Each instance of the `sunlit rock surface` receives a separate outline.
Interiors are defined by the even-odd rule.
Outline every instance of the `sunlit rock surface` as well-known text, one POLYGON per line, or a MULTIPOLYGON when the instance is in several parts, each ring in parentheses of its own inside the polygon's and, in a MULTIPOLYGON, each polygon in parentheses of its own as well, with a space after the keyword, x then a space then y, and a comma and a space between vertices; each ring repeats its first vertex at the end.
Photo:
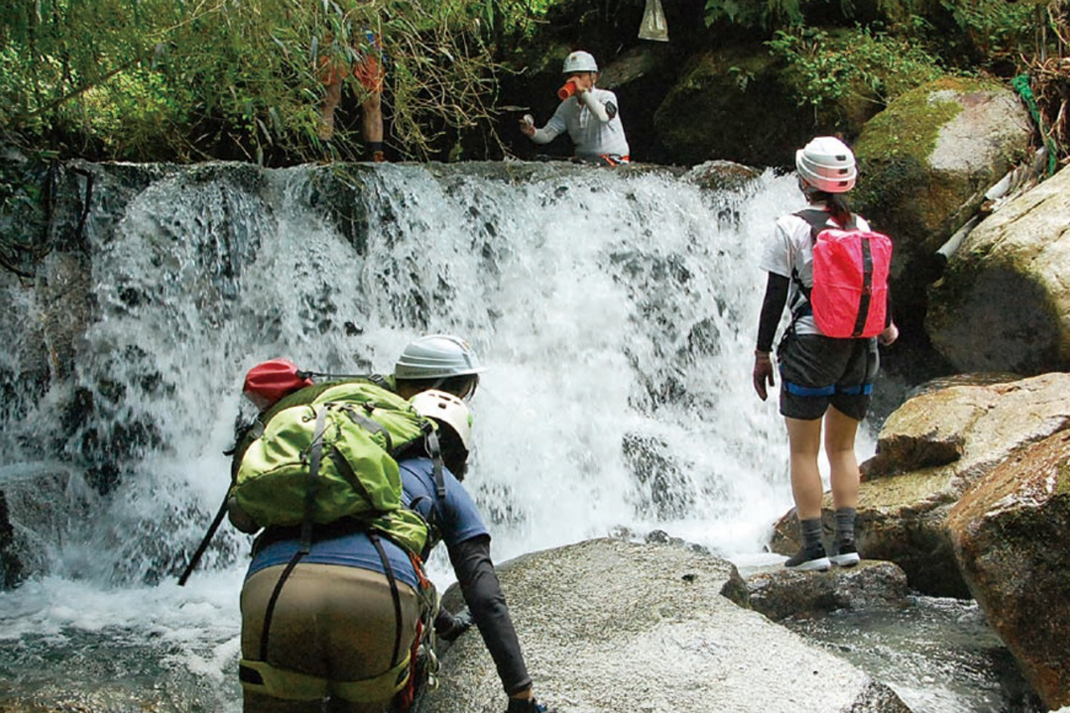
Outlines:
MULTIPOLYGON (((822 712, 904 712, 909 710, 889 688, 872 680, 858 669, 724 596, 722 591, 740 592, 739 572, 726 561, 676 545, 652 545, 601 539, 525 555, 498 570, 538 696, 563 711, 586 713, 643 710, 682 713, 757 710, 769 713, 822 712)), ((475 630, 459 639, 444 656, 440 688, 423 699, 417 710, 423 713, 499 713, 506 700, 492 662, 475 630)), ((457 604, 455 591, 446 602, 457 604)))

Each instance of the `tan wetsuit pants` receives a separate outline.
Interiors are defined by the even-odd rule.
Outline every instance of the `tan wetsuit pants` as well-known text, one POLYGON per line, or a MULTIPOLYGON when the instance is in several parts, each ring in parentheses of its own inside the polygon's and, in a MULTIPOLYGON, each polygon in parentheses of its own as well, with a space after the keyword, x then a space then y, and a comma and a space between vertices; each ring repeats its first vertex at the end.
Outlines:
MULTIPOLYGON (((332 681, 358 681, 383 674, 397 662, 392 661, 397 635, 395 607, 387 577, 380 573, 348 566, 300 563, 288 576, 277 600, 269 629, 268 662, 274 667, 316 676, 332 681)), ((278 565, 259 571, 247 580, 241 594, 242 630, 241 639, 243 659, 260 660, 261 637, 266 608, 285 565, 278 565)), ((322 701, 284 700, 246 689, 244 693, 244 713, 317 713, 324 710, 322 701)), ((414 642, 419 614, 418 594, 407 584, 397 581, 402 617, 402 632, 398 657, 404 658, 414 642)), ((340 713, 382 713, 391 700, 358 704, 331 695, 327 710, 340 713)))

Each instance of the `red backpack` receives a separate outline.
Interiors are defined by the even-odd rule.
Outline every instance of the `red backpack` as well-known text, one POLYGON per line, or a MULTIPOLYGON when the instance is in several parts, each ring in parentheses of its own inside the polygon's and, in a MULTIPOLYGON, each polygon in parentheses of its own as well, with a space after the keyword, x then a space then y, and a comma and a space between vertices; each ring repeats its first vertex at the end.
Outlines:
POLYGON ((825 336, 837 338, 867 338, 877 336, 885 327, 888 296, 888 282, 893 248, 891 239, 882 233, 854 228, 853 222, 844 229, 827 227, 828 212, 818 209, 808 209, 794 214, 811 224, 813 244, 813 284, 809 291, 804 290, 818 328, 825 336))

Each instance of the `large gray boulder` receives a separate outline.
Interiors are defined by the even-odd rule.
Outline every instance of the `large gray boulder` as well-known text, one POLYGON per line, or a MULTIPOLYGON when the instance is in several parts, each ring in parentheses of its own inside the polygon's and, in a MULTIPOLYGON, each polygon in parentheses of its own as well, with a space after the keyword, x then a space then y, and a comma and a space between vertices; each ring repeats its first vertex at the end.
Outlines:
POLYGON ((1065 545, 1070 537, 1070 433, 1063 430, 995 468, 963 496, 950 512, 948 523, 956 557, 970 589, 989 622, 1019 663, 1025 676, 1049 709, 1070 705, 1070 646, 1070 549, 1065 545))
MULTIPOLYGON (((878 711, 890 713, 909 710, 889 687, 872 681, 860 670, 730 599, 725 593, 745 602, 746 588, 732 563, 674 544, 636 544, 605 538, 523 556, 498 568, 538 696, 570 713, 638 711, 677 713, 759 710, 768 713, 878 711)), ((418 703, 417 713, 500 713, 505 699, 493 664, 480 638, 473 632, 458 639, 442 657, 441 685, 418 703)), ((456 603, 456 589, 449 590, 444 601, 456 603)))
POLYGON ((946 272, 930 291, 930 304, 925 326, 936 349, 960 371, 982 371, 1003 370, 1027 374, 1070 369, 1070 183, 1070 170, 1064 170, 1003 206, 976 227, 950 259, 946 272))
MULTIPOLYGON (((861 465, 864 479, 860 491, 857 527, 859 547, 864 557, 895 562, 906 572, 911 587, 926 594, 964 598, 972 596, 958 566, 947 527, 948 514, 969 487, 1022 449, 1070 427, 1070 374, 1054 373, 1003 383, 954 385, 926 391, 910 399, 886 419, 879 434, 876 456, 861 465)), ((781 554, 793 554, 799 546, 795 514, 791 510, 777 522, 771 548, 781 554)), ((823 525, 830 539, 835 526, 831 497, 827 493, 823 507, 823 525)))

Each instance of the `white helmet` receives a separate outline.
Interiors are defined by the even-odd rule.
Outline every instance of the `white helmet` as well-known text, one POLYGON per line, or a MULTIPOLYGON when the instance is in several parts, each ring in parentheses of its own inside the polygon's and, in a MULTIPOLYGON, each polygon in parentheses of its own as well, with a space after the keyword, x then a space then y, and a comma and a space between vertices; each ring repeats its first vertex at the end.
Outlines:
POLYGON ((451 394, 436 390, 428 390, 417 394, 411 398, 410 402, 415 410, 423 416, 448 425, 459 437, 466 451, 471 451, 472 433, 472 418, 471 413, 463 400, 451 394))
POLYGON ((476 354, 468 343, 458 337, 449 335, 431 335, 417 339, 406 346, 396 363, 394 373, 395 378, 408 380, 441 379, 458 376, 478 374, 485 370, 480 364, 476 354))
POLYGON ((796 168, 799 175, 807 182, 819 190, 829 193, 845 193, 854 187, 857 175, 855 159, 851 150, 841 141, 834 137, 823 136, 814 138, 803 148, 796 152, 796 168))
POLYGON ((569 74, 579 72, 599 72, 597 64, 593 56, 585 51, 574 51, 567 56, 563 64, 563 74, 569 74))

